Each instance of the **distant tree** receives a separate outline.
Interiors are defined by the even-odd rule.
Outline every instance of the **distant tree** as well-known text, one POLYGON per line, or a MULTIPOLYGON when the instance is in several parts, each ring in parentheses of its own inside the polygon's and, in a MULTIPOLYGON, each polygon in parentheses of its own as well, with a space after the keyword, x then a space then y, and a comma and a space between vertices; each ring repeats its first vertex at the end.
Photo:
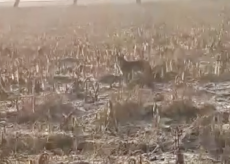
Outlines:
POLYGON ((77 4, 77 0, 73 0, 73 4, 76 5, 77 4))
POLYGON ((136 0, 137 5, 138 4, 141 4, 141 0, 136 0))
POLYGON ((18 7, 20 2, 20 0, 15 0, 14 7, 18 7))

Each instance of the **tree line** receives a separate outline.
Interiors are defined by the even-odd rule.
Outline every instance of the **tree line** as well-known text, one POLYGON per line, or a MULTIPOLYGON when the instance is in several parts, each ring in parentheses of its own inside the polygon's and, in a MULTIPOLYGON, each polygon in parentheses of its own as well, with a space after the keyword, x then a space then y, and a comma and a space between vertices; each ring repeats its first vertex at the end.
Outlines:
MULTIPOLYGON (((13 7, 19 7, 20 1, 21 0, 15 0, 13 7)), ((77 1, 79 0, 73 0, 73 5, 77 5, 77 1)), ((136 0, 136 3, 139 4, 141 3, 141 0, 136 0)))

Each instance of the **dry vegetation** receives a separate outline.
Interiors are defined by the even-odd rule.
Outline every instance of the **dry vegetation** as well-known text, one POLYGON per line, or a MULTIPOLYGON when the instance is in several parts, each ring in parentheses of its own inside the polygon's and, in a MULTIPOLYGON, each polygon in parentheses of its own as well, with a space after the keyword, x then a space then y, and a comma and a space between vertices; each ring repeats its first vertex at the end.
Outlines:
POLYGON ((0 121, 1 129, 0 152, 0 163, 28 163, 35 164, 72 163, 77 164, 100 163, 139 163, 143 164, 152 163, 171 163, 175 164, 194 163, 230 163, 229 155, 230 147, 230 133, 228 108, 223 105, 223 101, 228 102, 229 92, 226 83, 229 79, 229 53, 230 47, 229 2, 204 2, 164 2, 122 5, 102 5, 82 7, 81 6, 24 8, 16 9, 5 8, 0 10, 0 75, 0 121), (125 56, 127 63, 120 68, 116 58, 121 54, 125 56), (213 83, 226 92, 215 90, 211 92, 209 88, 213 87, 213 83), (122 73, 133 75, 128 80, 122 73), (145 71, 148 64, 152 67, 145 71), (217 98, 221 98, 221 102, 216 102, 217 98))

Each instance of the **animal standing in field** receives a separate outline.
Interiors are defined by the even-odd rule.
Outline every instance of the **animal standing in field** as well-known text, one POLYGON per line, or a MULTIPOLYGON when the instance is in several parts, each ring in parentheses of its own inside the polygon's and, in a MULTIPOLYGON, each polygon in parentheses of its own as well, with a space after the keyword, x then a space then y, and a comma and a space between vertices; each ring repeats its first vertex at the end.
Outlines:
POLYGON ((147 61, 143 60, 139 60, 129 61, 125 59, 124 55, 117 55, 116 57, 117 63, 119 67, 119 68, 123 75, 126 81, 129 80, 133 79, 133 75, 140 72, 143 76, 141 76, 142 78, 142 80, 145 84, 150 85, 151 81, 152 74, 152 70, 150 65, 147 61))
POLYGON ((213 113, 217 110, 216 109, 213 105, 205 104, 203 106, 199 107, 194 106, 191 102, 183 100, 174 101, 170 104, 162 108, 163 107, 158 107, 154 102, 154 105, 152 105, 153 112, 153 116, 155 117, 156 122, 160 123, 160 120, 165 120, 162 122, 172 122, 176 123, 180 122, 184 122, 188 123, 199 117, 212 114, 213 113))

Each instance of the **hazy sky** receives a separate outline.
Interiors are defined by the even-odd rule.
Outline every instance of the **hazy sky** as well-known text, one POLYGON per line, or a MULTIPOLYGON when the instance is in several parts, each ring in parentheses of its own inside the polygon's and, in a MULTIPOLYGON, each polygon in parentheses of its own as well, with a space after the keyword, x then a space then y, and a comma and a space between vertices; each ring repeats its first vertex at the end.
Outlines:
MULTIPOLYGON (((20 6, 37 6, 56 5, 54 4, 63 5, 68 5, 73 3, 73 0, 21 0, 20 6)), ((134 0, 78 0, 78 3, 81 4, 85 5, 93 3, 127 3, 131 2, 132 3, 136 1, 134 0)), ((0 6, 12 6, 12 5, 14 2, 14 0, 0 0, 0 6)))

